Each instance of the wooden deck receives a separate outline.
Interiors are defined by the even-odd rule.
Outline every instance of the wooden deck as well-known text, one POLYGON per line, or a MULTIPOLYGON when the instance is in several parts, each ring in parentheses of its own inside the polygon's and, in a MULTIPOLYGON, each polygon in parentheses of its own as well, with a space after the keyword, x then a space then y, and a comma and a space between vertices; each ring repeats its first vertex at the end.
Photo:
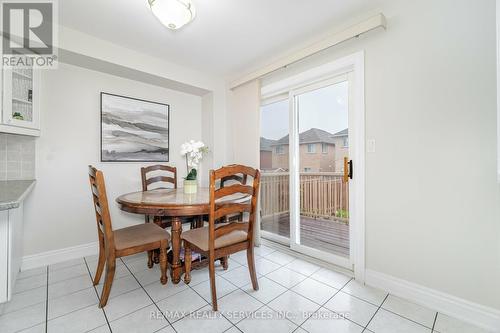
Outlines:
MULTIPOLYGON (((349 225, 343 222, 339 222, 330 220, 316 219, 305 217, 301 217, 301 244, 306 246, 346 257, 349 257, 349 225)), ((290 237, 290 218, 288 213, 277 216, 263 217, 261 223, 262 230, 268 231, 286 237, 290 237)))

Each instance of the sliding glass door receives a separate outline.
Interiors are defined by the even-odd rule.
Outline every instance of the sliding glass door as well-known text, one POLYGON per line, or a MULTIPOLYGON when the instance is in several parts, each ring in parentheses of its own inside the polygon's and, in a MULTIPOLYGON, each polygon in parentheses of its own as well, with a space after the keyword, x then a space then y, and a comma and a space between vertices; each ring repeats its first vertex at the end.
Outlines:
POLYGON ((349 182, 350 160, 349 127, 350 75, 347 73, 333 78, 309 85, 295 88, 262 106, 261 111, 261 147, 260 151, 262 175, 261 194, 261 228, 263 237, 289 245, 294 250, 351 269, 350 218, 349 182))
POLYGON ((350 268, 349 191, 349 184, 345 178, 345 161, 349 162, 349 84, 348 75, 343 75, 338 77, 291 91, 290 96, 293 100, 293 114, 296 121, 292 124, 293 138, 292 149, 293 167, 290 171, 293 179, 293 191, 291 215, 292 229, 290 244, 293 249, 350 268))

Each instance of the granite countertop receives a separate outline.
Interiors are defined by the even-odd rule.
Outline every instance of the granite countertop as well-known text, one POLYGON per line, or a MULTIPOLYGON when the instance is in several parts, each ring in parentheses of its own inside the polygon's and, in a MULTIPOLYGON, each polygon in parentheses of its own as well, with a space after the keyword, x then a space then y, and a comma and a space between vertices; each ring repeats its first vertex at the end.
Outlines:
POLYGON ((33 188, 36 181, 34 180, 11 180, 9 181, 0 181, 0 211, 19 207, 20 204, 31 191, 33 188))

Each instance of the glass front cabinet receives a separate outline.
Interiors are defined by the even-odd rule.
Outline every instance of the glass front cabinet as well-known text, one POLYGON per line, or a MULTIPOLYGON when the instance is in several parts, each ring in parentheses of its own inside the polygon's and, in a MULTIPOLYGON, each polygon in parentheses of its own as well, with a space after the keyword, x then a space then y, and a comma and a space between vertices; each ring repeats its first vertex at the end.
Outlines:
POLYGON ((2 123, 0 132, 8 132, 29 135, 39 135, 40 127, 39 97, 40 85, 40 74, 39 70, 23 67, 15 68, 4 68, 2 72, 3 78, 2 111, 2 123))

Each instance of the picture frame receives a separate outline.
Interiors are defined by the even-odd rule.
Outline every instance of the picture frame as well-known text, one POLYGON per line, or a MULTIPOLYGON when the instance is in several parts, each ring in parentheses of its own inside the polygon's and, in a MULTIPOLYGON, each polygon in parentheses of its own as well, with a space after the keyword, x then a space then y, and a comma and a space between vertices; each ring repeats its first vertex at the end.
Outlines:
POLYGON ((100 142, 101 148, 100 152, 101 162, 169 162, 170 134, 170 104, 156 102, 138 98, 109 93, 101 91, 100 96, 100 142))

